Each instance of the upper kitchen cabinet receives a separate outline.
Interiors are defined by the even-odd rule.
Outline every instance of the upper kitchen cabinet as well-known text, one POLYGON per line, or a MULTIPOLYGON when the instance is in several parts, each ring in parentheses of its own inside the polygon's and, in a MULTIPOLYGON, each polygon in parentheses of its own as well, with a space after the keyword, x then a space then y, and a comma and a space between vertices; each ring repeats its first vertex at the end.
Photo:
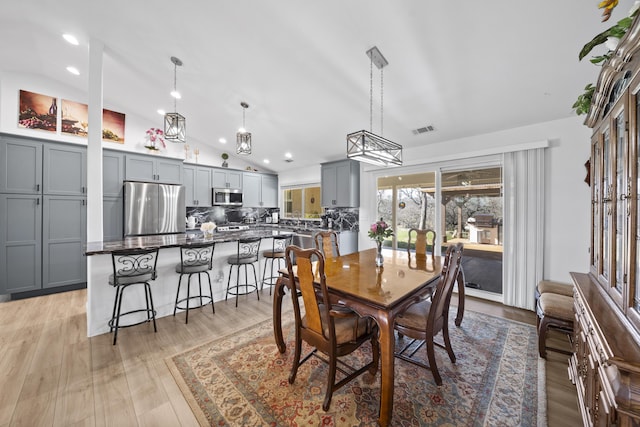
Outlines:
POLYGON ((360 195, 359 197, 360 179, 360 164, 356 161, 347 160, 326 163, 321 164, 321 195, 323 207, 359 207, 360 195))
POLYGON ((243 189, 243 173, 239 171, 230 170, 222 168, 213 168, 213 188, 226 188, 243 189))
POLYGON ((245 172, 243 175, 243 207, 278 207, 278 180, 277 176, 273 175, 245 172))
POLYGON ((123 197, 123 185, 125 165, 124 164, 124 153, 107 150, 103 150, 103 197, 123 197))
POLYGON ((8 193, 37 194, 42 192, 42 142, 16 137, 0 135, 0 159, 2 167, 0 170, 0 193, 8 193))
POLYGON ((154 182, 172 184, 182 184, 183 166, 183 161, 179 159, 163 158, 159 157, 131 154, 126 154, 125 159, 125 179, 129 181, 135 181, 154 182))
POLYGON ((87 160, 86 147, 81 146, 50 144, 44 144, 44 151, 43 176, 43 194, 73 196, 82 196, 86 195, 86 176, 87 160))
POLYGON ((86 196, 86 147, 68 144, 60 144, 40 141, 35 139, 0 135, 0 148, 3 169, 0 173, 0 193, 39 194, 78 196, 86 196))
POLYGON ((187 165, 183 166, 184 177, 183 184, 185 188, 185 200, 186 206, 212 206, 211 192, 213 177, 213 168, 203 166, 187 165))

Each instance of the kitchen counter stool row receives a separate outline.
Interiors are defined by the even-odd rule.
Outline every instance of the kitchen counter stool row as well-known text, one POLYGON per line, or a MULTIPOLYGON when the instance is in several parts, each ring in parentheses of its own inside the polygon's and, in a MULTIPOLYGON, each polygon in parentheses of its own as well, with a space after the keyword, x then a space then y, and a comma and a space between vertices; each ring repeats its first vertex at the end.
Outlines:
MULTIPOLYGON (((156 332, 156 311, 153 304, 152 290, 149 282, 155 280, 157 276, 156 267, 160 248, 152 249, 130 249, 114 251, 112 255, 113 274, 109 275, 109 284, 116 288, 116 293, 112 316, 108 324, 110 331, 114 333, 113 344, 117 343, 118 329, 152 322, 156 332), (120 312, 125 289, 134 285, 144 285, 146 307, 120 312), (138 314, 135 321, 124 324, 120 324, 121 317, 138 314)), ((226 258, 229 269, 225 301, 230 295, 235 296, 236 308, 239 296, 255 292, 259 300, 258 287, 263 288, 265 284, 271 287, 277 278, 277 271, 281 268, 286 247, 291 244, 292 235, 272 236, 272 248, 263 251, 264 265, 262 280, 258 282, 258 273, 255 266, 259 261, 261 237, 238 238, 236 253, 226 258), (230 283, 234 267, 236 271, 234 284, 230 283), (252 268, 253 282, 249 275, 248 266, 252 268)), ((190 309, 199 308, 210 304, 215 315, 213 292, 209 272, 212 268, 215 243, 204 241, 180 246, 180 262, 174 267, 179 276, 173 315, 179 310, 186 311, 185 323, 188 323, 190 309), (198 288, 196 293, 192 293, 191 279, 194 274, 198 276, 198 288), (208 294, 202 290, 202 274, 206 274, 209 288, 208 294), (186 291, 181 292, 183 276, 187 276, 186 283, 186 291)))

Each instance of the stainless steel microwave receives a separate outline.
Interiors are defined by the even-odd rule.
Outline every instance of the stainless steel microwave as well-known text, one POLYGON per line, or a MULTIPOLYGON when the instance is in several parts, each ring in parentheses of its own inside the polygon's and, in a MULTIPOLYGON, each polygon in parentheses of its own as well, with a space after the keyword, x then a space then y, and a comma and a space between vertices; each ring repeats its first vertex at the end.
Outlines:
POLYGON ((212 188, 212 200, 214 206, 242 206, 243 200, 243 195, 241 189, 226 188, 212 188))

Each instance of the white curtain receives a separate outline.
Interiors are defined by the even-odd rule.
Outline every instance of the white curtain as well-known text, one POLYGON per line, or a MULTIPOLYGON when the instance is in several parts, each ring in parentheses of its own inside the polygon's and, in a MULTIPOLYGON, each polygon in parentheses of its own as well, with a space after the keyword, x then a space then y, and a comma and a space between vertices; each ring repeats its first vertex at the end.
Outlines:
POLYGON ((503 247, 503 301, 505 305, 534 310, 534 294, 537 283, 543 278, 544 215, 544 147, 543 148, 504 153, 504 208, 505 212, 503 228, 504 232, 503 247))

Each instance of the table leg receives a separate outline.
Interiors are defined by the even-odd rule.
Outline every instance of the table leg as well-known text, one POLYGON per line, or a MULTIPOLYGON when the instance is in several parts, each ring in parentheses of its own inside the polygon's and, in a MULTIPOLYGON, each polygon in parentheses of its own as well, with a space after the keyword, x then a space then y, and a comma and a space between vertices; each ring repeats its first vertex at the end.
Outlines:
POLYGON ((461 267, 457 278, 458 298, 459 298, 458 302, 458 306, 457 315, 455 321, 455 325, 459 327, 463 319, 465 300, 465 284, 464 273, 461 267))
POLYGON ((389 425, 392 417, 394 386, 394 349, 395 343, 393 323, 386 316, 381 318, 376 319, 379 327, 380 356, 381 364, 381 387, 380 410, 378 422, 380 426, 384 427, 389 425))
POLYGON ((283 337, 281 321, 282 300, 285 294, 285 289, 288 285, 288 280, 281 276, 277 280, 274 286, 273 307, 273 322, 274 336, 279 352, 283 354, 286 350, 286 345, 283 337))

